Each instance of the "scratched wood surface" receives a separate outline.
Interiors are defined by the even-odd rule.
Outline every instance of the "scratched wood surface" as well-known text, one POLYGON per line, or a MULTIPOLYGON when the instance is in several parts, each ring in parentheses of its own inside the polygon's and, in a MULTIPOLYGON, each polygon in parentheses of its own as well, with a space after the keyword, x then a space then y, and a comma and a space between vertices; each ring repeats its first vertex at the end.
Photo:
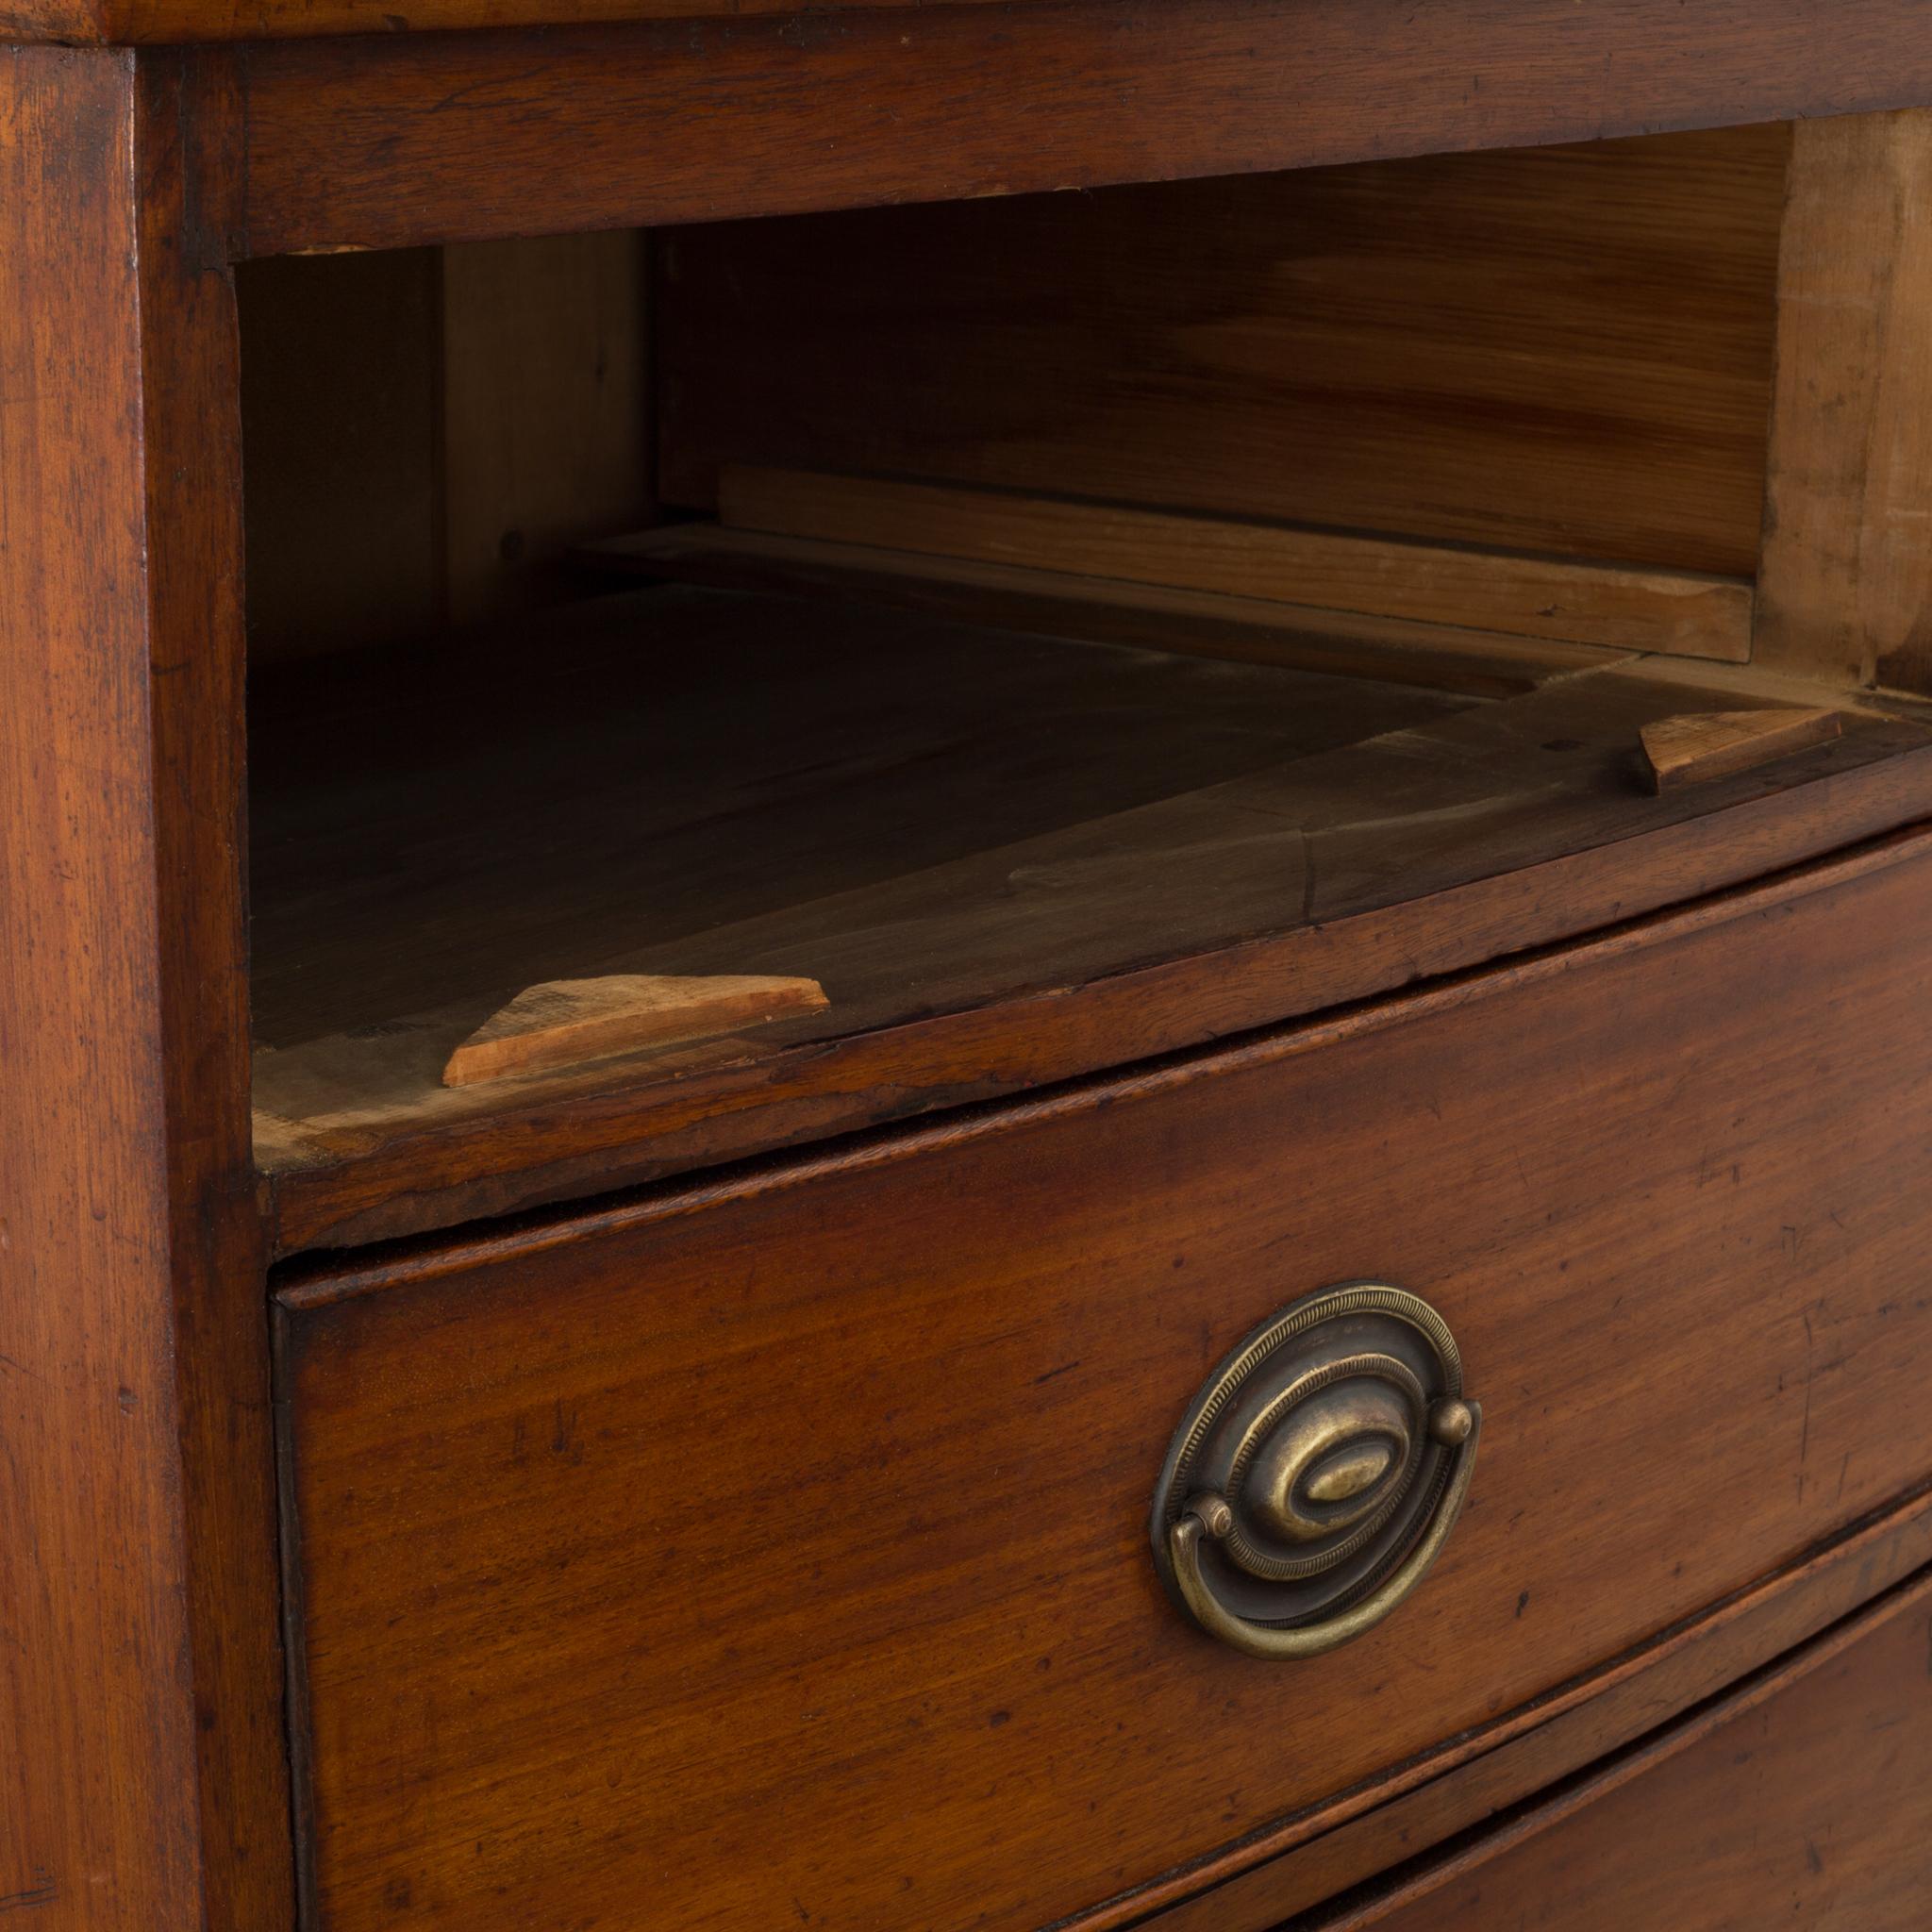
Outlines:
POLYGON ((491 641, 324 665, 257 686, 254 770, 255 1016, 259 1041, 284 1050, 461 1000, 498 1004, 531 982, 608 970, 607 958, 688 940, 716 972, 732 942, 705 946, 702 935, 784 908, 862 890, 1379 734, 1457 715, 1473 701, 1441 691, 908 621, 884 611, 675 591, 596 602, 535 627, 511 626, 491 641))
POLYGON ((1517 1706, 1711 1602, 1924 1477, 1932 1461, 1932 1300, 1916 1272, 1932 1223, 1917 1165, 1932 1133, 1923 977, 1932 860, 1922 839, 1781 889, 1222 1055, 764 1173, 286 1286, 283 1368, 317 1925, 472 1926, 477 1915, 622 1924, 641 1889, 678 1924, 1031 1927, 1134 1887, 1517 1706), (1149 1488, 1179 1408, 1232 1341, 1308 1288, 1369 1273, 1424 1291, 1453 1325, 1487 1424, 1474 1494, 1442 1560, 1416 1602, 1314 1672, 1269 1669, 1188 1630, 1162 1597, 1143 1543, 1149 1488))
POLYGON ((1026 637, 834 601, 721 596, 672 588, 408 658, 324 667, 257 693, 253 876, 258 1156, 272 1177, 282 1248, 418 1230, 1094 1071, 1392 988, 1715 889, 1903 823, 1932 808, 1932 738, 1919 723, 1853 715, 1837 743, 1658 798, 1643 779, 1638 735, 1657 718, 1767 701, 1608 660, 1494 703, 1413 685, 1026 637), (823 984, 828 1008, 741 1038, 539 1079, 452 1090, 441 1075, 459 1042, 530 983, 608 973, 786 974, 823 984))
POLYGON ((247 1142, 246 989, 241 890, 239 436, 230 287, 187 249, 187 207, 218 225, 229 184, 197 144, 226 125, 231 101, 197 96, 168 59, 141 73, 121 57, 20 49, 0 56, 0 1907, 45 1932, 182 1932, 288 1925, 292 1908, 275 1596, 262 1260, 247 1142))
POLYGON ((1308 1932, 1489 1932, 1506 1900, 1511 1924, 1524 1932, 1616 1932, 1643 1924, 1696 1932, 1784 1923, 1825 1932, 1908 1932, 1924 1923, 1932 1884, 1932 1578, 1924 1578, 1755 1682, 1556 1801, 1400 1887, 1392 1899, 1295 1924, 1308 1932))

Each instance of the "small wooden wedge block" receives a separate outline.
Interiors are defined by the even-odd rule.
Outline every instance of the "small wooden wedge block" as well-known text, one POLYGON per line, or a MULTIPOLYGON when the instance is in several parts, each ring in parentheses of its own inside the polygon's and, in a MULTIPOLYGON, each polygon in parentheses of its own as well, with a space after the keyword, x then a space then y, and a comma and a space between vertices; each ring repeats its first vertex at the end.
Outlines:
POLYGON ((441 1076, 445 1087, 458 1087, 587 1061, 652 1044, 704 1039, 824 1008, 829 1003, 819 983, 808 978, 759 976, 674 976, 620 974, 587 979, 546 982, 530 987, 503 1008, 452 1053, 441 1076))
POLYGON ((1643 726, 1640 734, 1653 790, 1658 792, 1731 774, 1840 737, 1841 729, 1840 714, 1832 709, 1768 708, 1669 717, 1643 726))

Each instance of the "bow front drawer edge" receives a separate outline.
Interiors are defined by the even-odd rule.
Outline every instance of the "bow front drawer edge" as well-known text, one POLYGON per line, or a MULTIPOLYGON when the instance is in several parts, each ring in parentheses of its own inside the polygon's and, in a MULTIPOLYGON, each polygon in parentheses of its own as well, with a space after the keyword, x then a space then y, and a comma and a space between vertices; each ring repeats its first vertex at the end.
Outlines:
MULTIPOLYGON (((1932 858, 1910 841, 1582 945, 1142 1073, 523 1228, 284 1281, 277 1305, 290 1624, 310 1923, 330 1932, 510 1925, 1037 1927, 1120 1896, 1516 1709, 1750 1583, 1932 1474, 1930 1289, 1932 1100, 1923 960, 1932 941, 1932 858), (1461 1398, 1481 1412, 1481 1450, 1432 1570, 1355 1641, 1272 1659, 1199 1628, 1149 1547, 1149 1513, 1174 1432, 1242 1340, 1313 1291, 1369 1279, 1420 1299, 1453 1339, 1461 1383, 1397 1325, 1342 1341, 1347 1360, 1408 1354, 1351 1406, 1325 1357, 1291 1363, 1281 1428, 1250 1398, 1238 1507, 1328 1551, 1407 1462, 1455 1464, 1461 1398)), ((1239 1581, 1218 1548, 1224 1591, 1262 1624, 1298 1613, 1239 1581)))

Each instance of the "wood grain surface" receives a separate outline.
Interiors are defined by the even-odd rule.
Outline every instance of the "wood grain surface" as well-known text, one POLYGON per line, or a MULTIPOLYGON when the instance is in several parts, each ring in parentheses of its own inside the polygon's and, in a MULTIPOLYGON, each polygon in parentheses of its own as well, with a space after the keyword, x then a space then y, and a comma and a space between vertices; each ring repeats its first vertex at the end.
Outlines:
POLYGON ((202 164, 234 104, 185 91, 175 63, 46 50, 0 53, 0 1904, 46 1932, 185 1932, 288 1924, 292 1891, 279 1668, 262 1263, 247 1140, 246 989, 241 885, 239 446, 231 288, 201 255, 225 214, 225 177, 202 164))
POLYGON ((1794 138, 1778 278, 1777 355, 1756 651, 1765 663, 1851 686, 1881 683, 1913 691, 1932 691, 1932 556, 1922 537, 1932 509, 1932 360, 1925 353, 1926 317, 1932 307, 1932 243, 1920 214, 1932 192, 1932 114, 1921 110, 1800 126, 1794 138))
POLYGON ((825 996, 813 980, 762 976, 685 977, 613 975, 594 979, 543 982, 526 989, 458 1046, 443 1069, 443 1084, 457 1086, 507 1077, 546 1067, 584 1062, 659 1041, 703 1039, 761 1024, 784 1014, 824 1008, 825 996))
POLYGON ((251 663, 413 641, 430 632, 557 601, 580 587, 558 561, 574 543, 650 522, 645 236, 625 232, 246 262, 238 275, 247 475, 244 502, 251 663))
POLYGON ((1041 569, 1559 641, 1742 662, 1750 657, 1752 586, 1747 579, 1555 559, 1482 545, 1446 545, 1106 503, 808 470, 730 467, 719 478, 719 514, 726 528, 1041 569))
POLYGON ((1490 1932, 1506 1899, 1512 1925, 1528 1932, 1620 1932, 1636 1925, 1704 1932, 1782 1922, 1825 1932, 1911 1932, 1924 1924, 1932 1876, 1932 1576, 1901 1588, 1890 1599, 1555 1801, 1399 1888, 1394 1897, 1305 1922, 1309 1932, 1490 1932))
POLYGON ((1759 541, 1788 127, 1773 125, 1044 195, 674 229, 659 237, 660 481, 667 501, 715 509, 719 468, 731 463, 871 472, 1684 570, 1755 575, 1759 541))
MULTIPOLYGON (((140 185, 141 433, 147 491, 142 508, 146 598, 129 612, 144 621, 154 921, 158 967, 160 1133, 167 1164, 166 1222, 181 1450, 202 1875, 208 1925, 242 1928, 287 1924, 293 1888, 282 1660, 274 1618, 279 1597, 262 1230, 254 1195, 249 1092, 244 751, 242 459, 236 311, 232 275, 225 266, 239 213, 235 174, 240 102, 222 75, 172 54, 137 62, 136 175, 140 185)), ((103 598, 125 594, 125 581, 96 587, 103 598)), ((110 1262, 120 1295, 129 1291, 125 1270, 110 1262)), ((142 1014, 101 1009, 107 1024, 142 1014)), ((119 416, 129 399, 102 397, 119 416)), ((55 1103, 71 1111, 73 1089, 55 1103)))
POLYGON ((528 37, 500 32, 270 42, 247 52, 248 252, 257 254, 635 225, 1257 171, 1896 108, 1932 99, 1932 57, 1918 0, 1839 0, 1825 18, 1815 0, 1620 0, 1615 7, 1577 7, 1573 0, 1475 0, 1422 8, 1399 0, 1051 0, 1023 8, 944 7, 549 31, 534 62, 528 37))
MULTIPOLYGON (((25 43, 45 40, 75 44, 141 45, 514 27, 538 27, 588 23, 785 13, 795 10, 795 0, 0 0, 0 36, 25 43)), ((850 6, 904 5, 908 0, 827 0, 824 10, 850 6)))
POLYGON ((1376 618, 1214 592, 1187 591, 1035 567, 973 562, 859 544, 831 543, 729 530, 712 522, 677 522, 582 546, 579 560, 608 577, 696 583, 708 588, 835 595, 1019 631, 1117 643, 1400 683, 1491 698, 1523 694, 1564 675, 1615 661, 1621 654, 1603 648, 1515 638, 1452 625, 1376 618))
POLYGON ((1661 791, 1686 784, 1700 783, 1756 767, 1839 737, 1843 724, 1835 709, 1813 708, 1769 708, 1746 712, 1712 712, 1663 719, 1642 728, 1640 736, 1654 790, 1661 791))
POLYGON ((1183 1865, 1546 1692, 1762 1574, 1923 1478, 1932 1459, 1932 1300, 1916 1272, 1932 1223, 1919 1164, 1932 1129, 1923 980, 1931 860, 1923 858, 1807 891, 1701 929, 1597 944, 1370 1014, 869 1146, 285 1287, 283 1368, 317 1925, 468 1926, 479 1913, 620 1924, 642 1888, 679 1924, 1037 1925, 1183 1865), (1161 1596, 1143 1541, 1149 1489, 1181 1405, 1237 1337, 1309 1288, 1368 1274, 1424 1291, 1452 1324, 1487 1424, 1474 1491, 1440 1566, 1411 1606, 1315 1670, 1258 1666, 1187 1628, 1161 1596))
POLYGON ((440 409, 442 447, 443 576, 448 619, 462 626, 558 600, 558 562, 575 542, 634 526, 650 515, 650 325, 646 305, 649 238, 632 231, 456 246, 441 250, 440 409))

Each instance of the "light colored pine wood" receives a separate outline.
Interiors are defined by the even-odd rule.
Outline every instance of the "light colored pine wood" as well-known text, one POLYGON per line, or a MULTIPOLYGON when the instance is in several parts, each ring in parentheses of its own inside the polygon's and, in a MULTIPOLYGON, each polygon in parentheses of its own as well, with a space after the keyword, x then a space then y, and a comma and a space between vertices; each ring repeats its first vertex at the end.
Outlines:
POLYGON ((256 662, 407 641, 441 628, 552 602, 575 587, 557 565, 571 545, 651 521, 644 236, 618 232, 246 262, 238 275, 243 351, 242 406, 249 467, 246 515, 251 648, 256 662))
MULTIPOLYGON (((1109 610, 1159 625, 1157 648, 1174 653, 1343 673, 1492 696, 1534 689, 1547 680, 1610 664, 1657 662, 1635 654, 1444 625, 1317 608, 1223 592, 1186 590, 1045 569, 731 529, 713 524, 682 522, 583 546, 587 559, 675 580, 756 589, 808 587, 933 608, 941 591, 956 591, 958 608, 973 620, 1024 628, 1015 608, 1025 602, 1052 608, 1056 634, 1137 640, 1094 625, 1096 614, 1109 610)), ((1707 660, 1684 660, 1687 675, 1709 675, 1707 660)))
POLYGON ((631 231, 451 245, 441 251, 443 504, 448 613, 458 625, 555 600, 554 566, 574 542, 632 527, 650 514, 643 237, 631 231))
POLYGON ((1557 641, 1742 661, 1749 654, 1752 590, 1742 579, 1582 564, 1520 555, 923 483, 770 469, 733 468, 720 478, 720 516, 728 527, 1260 598, 1377 616, 1438 623, 1557 641))
POLYGON ((660 1042, 699 1040, 791 1015, 820 1010, 829 1004, 821 987, 811 979, 764 976, 676 976, 617 974, 594 978, 546 982, 526 989, 454 1051, 442 1074, 446 1087, 470 1085, 519 1074, 579 1063, 660 1042))
POLYGON ((1932 691, 1932 109, 1803 122, 1795 129, 1778 287, 1778 345, 1756 636, 1756 658, 1772 668, 1814 675, 1835 684, 1932 691))
POLYGON ((1840 737, 1840 718, 1835 710, 1774 708, 1674 716, 1642 726, 1640 734, 1654 790, 1660 791, 1731 774, 1840 737))

